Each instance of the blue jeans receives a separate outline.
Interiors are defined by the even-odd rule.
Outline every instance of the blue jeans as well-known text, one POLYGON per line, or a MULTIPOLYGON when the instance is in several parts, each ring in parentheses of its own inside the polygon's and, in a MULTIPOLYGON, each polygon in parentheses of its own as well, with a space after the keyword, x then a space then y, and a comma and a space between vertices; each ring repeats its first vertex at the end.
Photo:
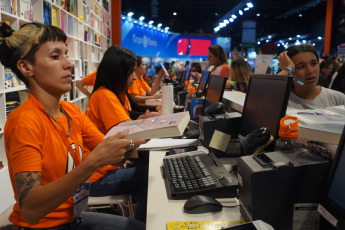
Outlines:
POLYGON ((146 221, 147 195, 148 171, 148 166, 137 162, 135 167, 125 168, 121 168, 117 170, 109 172, 97 181, 91 184, 90 191, 90 196, 105 196, 119 194, 127 193, 132 195, 132 196, 137 202, 134 215, 134 218, 145 223, 146 221))
MULTIPOLYGON (((145 224, 139 221, 120 216, 108 214, 101 213, 87 212, 82 212, 80 217, 73 221, 72 223, 59 226, 52 228, 43 228, 49 230, 103 230, 114 230, 112 229, 121 230, 145 230, 145 224)), ((31 230, 28 228, 18 227, 19 230, 31 230)), ((42 229, 31 229, 34 230, 44 230, 42 229)))

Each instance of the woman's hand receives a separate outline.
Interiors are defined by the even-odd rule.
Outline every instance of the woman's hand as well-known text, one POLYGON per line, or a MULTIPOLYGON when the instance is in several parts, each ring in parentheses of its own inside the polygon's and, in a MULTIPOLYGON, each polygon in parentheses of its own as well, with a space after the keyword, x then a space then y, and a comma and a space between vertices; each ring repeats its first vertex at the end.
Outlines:
MULTIPOLYGON (((131 149, 131 140, 127 139, 124 139, 128 132, 123 131, 116 134, 105 139, 99 144, 97 145, 88 157, 88 158, 94 161, 100 168, 107 165, 118 165, 125 158, 124 154, 131 149)), ((136 147, 147 142, 147 140, 141 139, 133 139, 132 141, 135 147, 136 147)))
POLYGON ((137 119, 144 119, 146 118, 160 116, 161 114, 162 113, 154 112, 150 112, 148 109, 147 111, 146 109, 145 114, 139 116, 137 119))
POLYGON ((281 53, 277 58, 279 62, 278 65, 280 68, 281 69, 285 69, 289 66, 292 67, 293 70, 295 70, 295 65, 294 63, 287 54, 287 51, 285 51, 281 53))
POLYGON ((162 94, 156 94, 152 96, 153 99, 157 99, 162 97, 162 94))

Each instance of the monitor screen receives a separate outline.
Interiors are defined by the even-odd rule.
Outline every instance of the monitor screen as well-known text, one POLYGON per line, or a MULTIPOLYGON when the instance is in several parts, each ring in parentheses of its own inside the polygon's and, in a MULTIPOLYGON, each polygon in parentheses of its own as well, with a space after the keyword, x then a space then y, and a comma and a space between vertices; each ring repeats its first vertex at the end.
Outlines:
POLYGON ((340 142, 338 146, 337 151, 333 160, 329 175, 327 180, 325 184, 325 195, 318 208, 318 211, 324 216, 326 220, 338 229, 345 229, 345 183, 344 179, 345 171, 345 128, 344 128, 340 142))
POLYGON ((278 136, 279 123, 281 118, 285 116, 291 88, 292 84, 292 77, 278 75, 254 75, 256 74, 250 76, 244 105, 242 115, 240 134, 241 136, 245 136, 255 130, 261 127, 268 127, 273 137, 277 138, 278 136))
POLYGON ((204 70, 203 69, 202 73, 199 83, 197 90, 201 90, 204 93, 206 89, 206 87, 210 73, 210 71, 204 70))
POLYGON ((206 39, 188 38, 180 38, 177 42, 177 51, 178 55, 182 55, 199 56, 207 56, 208 54, 208 47, 211 46, 211 39, 206 39))
POLYGON ((224 90, 227 78, 225 77, 220 76, 216 75, 211 75, 208 83, 207 91, 203 107, 203 111, 211 105, 216 103, 222 101, 224 90))

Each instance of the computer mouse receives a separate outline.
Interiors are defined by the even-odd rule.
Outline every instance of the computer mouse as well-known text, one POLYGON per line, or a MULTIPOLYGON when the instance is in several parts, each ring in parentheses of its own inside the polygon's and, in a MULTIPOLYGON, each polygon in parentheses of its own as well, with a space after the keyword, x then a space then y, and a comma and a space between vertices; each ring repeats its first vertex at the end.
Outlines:
POLYGON ((262 127, 258 129, 253 131, 243 138, 240 139, 241 146, 244 153, 246 155, 256 154, 260 152, 272 142, 274 138, 273 137, 270 133, 270 130, 266 127, 262 127))
POLYGON ((191 214, 197 214, 211 212, 218 212, 222 210, 223 206, 221 203, 213 198, 203 195, 195 195, 190 198, 185 202, 184 207, 184 212, 191 214))

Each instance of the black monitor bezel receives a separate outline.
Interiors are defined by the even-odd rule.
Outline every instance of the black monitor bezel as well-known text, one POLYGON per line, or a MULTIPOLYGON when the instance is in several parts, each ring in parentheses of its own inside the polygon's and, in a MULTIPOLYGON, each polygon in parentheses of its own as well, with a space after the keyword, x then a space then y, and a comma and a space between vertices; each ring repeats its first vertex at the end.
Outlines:
POLYGON ((203 114, 205 110, 205 109, 209 107, 210 105, 215 104, 215 103, 208 100, 207 101, 208 97, 209 86, 211 85, 212 79, 216 78, 217 80, 219 79, 223 79, 223 83, 222 84, 220 93, 219 97, 218 102, 220 102, 222 101, 224 92, 227 79, 227 78, 222 76, 216 75, 210 75, 208 79, 208 84, 207 86, 205 99, 203 105, 203 114))
MULTIPOLYGON (((292 76, 282 75, 278 75, 258 74, 251 74, 249 78, 248 86, 247 90, 244 104, 242 113, 241 126, 239 133, 239 137, 242 137, 248 134, 246 132, 245 134, 243 130, 245 119, 243 118, 246 114, 246 106, 248 102, 248 95, 250 95, 252 85, 251 83, 253 79, 266 79, 273 80, 284 81, 287 83, 284 94, 283 103, 280 109, 281 110, 280 117, 279 121, 277 121, 277 126, 279 129, 279 123, 281 118, 283 118, 286 114, 287 107, 289 99, 290 93, 293 83, 293 78, 292 76)), ((277 129, 276 135, 273 136, 275 139, 278 138, 278 131, 277 129)))
POLYGON ((332 184, 334 176, 338 166, 339 160, 343 151, 345 147, 345 128, 344 126, 343 131, 336 152, 332 161, 332 164, 326 180, 320 203, 320 207, 321 205, 323 209, 323 211, 319 211, 321 215, 325 217, 326 221, 328 216, 324 216, 324 210, 325 210, 330 214, 331 214, 333 218, 337 219, 338 226, 333 226, 339 229, 344 229, 345 225, 345 209, 341 211, 343 211, 344 212, 339 212, 333 203, 328 200, 328 196, 330 188, 332 184), (343 226, 339 227, 339 222, 343 226))
POLYGON ((205 93, 207 89, 207 85, 209 80, 209 75, 210 77, 211 72, 207 70, 203 70, 202 73, 199 83, 197 90, 202 90, 202 93, 205 93), (200 89, 202 85, 201 83, 205 83, 203 85, 203 89, 200 89))

